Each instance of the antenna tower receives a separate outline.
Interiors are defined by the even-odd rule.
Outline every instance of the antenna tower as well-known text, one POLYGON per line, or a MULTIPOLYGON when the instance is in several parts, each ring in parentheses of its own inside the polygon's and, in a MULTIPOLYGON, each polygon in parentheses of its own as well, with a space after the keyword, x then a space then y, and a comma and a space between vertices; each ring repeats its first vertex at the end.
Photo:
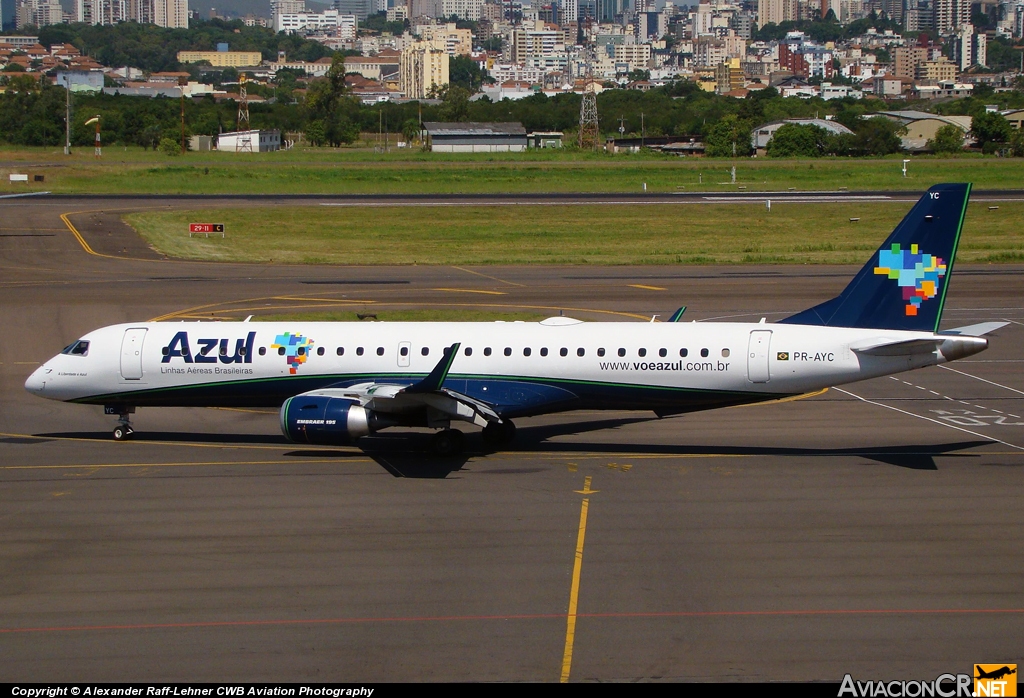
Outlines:
POLYGON ((588 49, 586 59, 586 74, 581 105, 579 128, 579 146, 581 150, 589 148, 596 151, 600 144, 600 135, 596 95, 590 51, 588 49))
POLYGON ((241 74, 239 78, 239 105, 237 123, 237 130, 239 134, 236 140, 236 152, 253 152, 251 136, 251 127, 249 117, 249 108, 247 96, 246 81, 246 74, 241 74))

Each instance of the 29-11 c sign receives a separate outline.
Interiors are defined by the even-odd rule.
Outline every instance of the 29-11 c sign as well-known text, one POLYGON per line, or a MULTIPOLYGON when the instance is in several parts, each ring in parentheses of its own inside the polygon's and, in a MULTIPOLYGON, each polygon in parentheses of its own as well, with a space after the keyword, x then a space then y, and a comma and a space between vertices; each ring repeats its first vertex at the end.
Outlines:
POLYGON ((224 224, 196 223, 189 224, 189 233, 224 233, 224 224))

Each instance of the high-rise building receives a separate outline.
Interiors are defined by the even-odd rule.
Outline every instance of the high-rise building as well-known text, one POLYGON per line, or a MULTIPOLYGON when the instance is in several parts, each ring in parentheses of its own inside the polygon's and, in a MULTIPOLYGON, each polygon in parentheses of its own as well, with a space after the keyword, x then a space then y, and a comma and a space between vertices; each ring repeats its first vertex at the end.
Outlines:
POLYGON ((0 22, 3 30, 15 29, 17 13, 15 0, 0 0, 0 22))
POLYGON ((965 71, 975 65, 985 66, 987 62, 987 36, 983 33, 976 33, 972 24, 964 24, 956 32, 953 45, 954 49, 954 59, 960 71, 965 71))
POLYGON ((63 10, 58 0, 22 0, 18 6, 15 20, 16 28, 21 28, 31 25, 42 26, 54 24, 59 24, 63 22, 63 10))
POLYGON ((410 99, 424 99, 433 91, 441 88, 449 83, 449 56, 442 41, 417 41, 411 43, 402 50, 400 62, 399 81, 400 90, 410 99))
POLYGON ((376 4, 375 0, 334 0, 333 4, 334 8, 338 10, 340 14, 346 14, 355 15, 360 22, 364 21, 371 14, 376 12, 376 4))
POLYGON ((579 15, 579 7, 578 0, 560 0, 559 4, 561 8, 560 15, 562 19, 562 24, 566 23, 577 22, 579 15))
POLYGON ((95 25, 107 25, 129 20, 129 0, 77 0, 75 17, 77 21, 95 25))
POLYGON ((940 36, 947 36, 955 33, 960 26, 970 23, 970 0, 934 0, 935 24, 935 29, 940 36))
POLYGON ((779 24, 784 21, 795 21, 798 16, 798 5, 797 0, 758 0, 758 25, 762 27, 768 24, 779 24))

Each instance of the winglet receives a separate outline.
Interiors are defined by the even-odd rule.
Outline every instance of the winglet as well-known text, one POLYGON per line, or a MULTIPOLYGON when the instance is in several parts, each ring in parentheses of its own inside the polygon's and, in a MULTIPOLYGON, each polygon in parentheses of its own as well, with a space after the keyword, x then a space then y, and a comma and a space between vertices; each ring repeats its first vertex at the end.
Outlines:
POLYGON ((688 306, 682 306, 677 310, 675 311, 669 319, 668 322, 674 323, 676 322, 680 322, 682 317, 686 310, 688 306))
POLYGON ((427 376, 421 381, 407 388, 404 392, 408 394, 437 392, 440 388, 447 376, 458 350, 460 347, 460 343, 455 343, 444 350, 442 358, 427 376))

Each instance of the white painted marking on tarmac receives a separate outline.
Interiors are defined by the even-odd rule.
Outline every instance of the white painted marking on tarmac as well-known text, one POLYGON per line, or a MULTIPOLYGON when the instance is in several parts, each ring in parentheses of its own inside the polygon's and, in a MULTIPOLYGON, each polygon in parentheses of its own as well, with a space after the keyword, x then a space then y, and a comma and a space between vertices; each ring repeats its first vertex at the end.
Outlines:
POLYGON ((1018 390, 1014 388, 970 374, 945 366, 939 366, 940 369, 946 370, 971 378, 1005 389, 1018 394, 1024 395, 1024 391, 1018 390))
POLYGON ((834 387, 833 390, 843 393, 866 403, 874 405, 898 412, 909 416, 963 432, 988 440, 995 441, 1020 451, 1024 451, 1024 446, 1019 446, 992 436, 973 431, 925 416, 904 410, 869 399, 840 388, 834 387))

